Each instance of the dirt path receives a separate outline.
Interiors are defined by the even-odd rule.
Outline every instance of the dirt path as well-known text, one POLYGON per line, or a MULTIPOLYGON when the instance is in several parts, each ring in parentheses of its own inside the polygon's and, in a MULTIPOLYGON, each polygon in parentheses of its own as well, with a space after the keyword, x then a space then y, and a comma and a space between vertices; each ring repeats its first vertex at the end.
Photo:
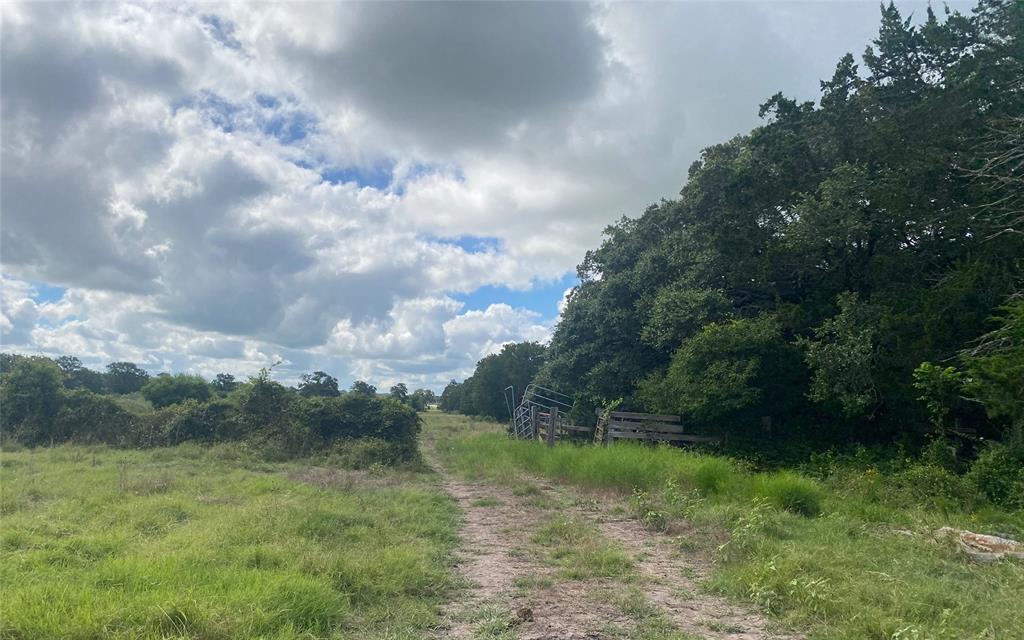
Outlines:
POLYGON ((772 632, 764 617, 737 607, 716 596, 705 594, 698 583, 708 572, 708 564, 695 553, 680 553, 670 537, 647 530, 639 522, 626 516, 614 499, 590 496, 583 502, 569 491, 529 478, 516 490, 488 484, 461 481, 446 472, 434 458, 432 463, 442 476, 442 486, 457 502, 464 516, 460 531, 463 543, 457 555, 458 568, 467 585, 460 600, 447 606, 438 638, 515 638, 521 640, 549 640, 659 638, 703 638, 719 640, 750 640, 794 638, 772 632), (604 539, 627 554, 633 565, 627 576, 574 578, 564 565, 552 562, 547 550, 535 542, 536 531, 554 518, 572 518, 597 528, 604 539))

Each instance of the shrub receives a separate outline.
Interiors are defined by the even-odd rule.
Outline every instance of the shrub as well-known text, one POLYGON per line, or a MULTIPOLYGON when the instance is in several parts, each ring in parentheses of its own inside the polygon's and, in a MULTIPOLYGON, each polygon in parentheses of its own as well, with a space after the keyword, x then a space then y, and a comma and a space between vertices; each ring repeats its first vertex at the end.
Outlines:
POLYGON ((693 483, 702 495, 712 495, 722 493, 735 486, 739 479, 739 471, 734 463, 724 458, 707 456, 700 459, 694 471, 693 483))
POLYGON ((170 406, 140 414, 132 414, 132 425, 129 436, 124 445, 134 447, 147 448, 164 446, 167 442, 167 427, 176 419, 182 408, 179 404, 170 406))
POLYGON ((373 438, 391 443, 401 458, 406 459, 414 457, 416 452, 416 437, 420 428, 420 419, 411 408, 394 400, 377 398, 355 393, 336 398, 322 397, 306 399, 299 404, 298 412, 301 420, 309 429, 311 438, 322 444, 329 444, 339 440, 373 438))
POLYGON ((149 379, 141 389, 142 394, 154 407, 159 408, 183 402, 187 400, 205 401, 211 397, 211 389, 204 379, 198 376, 185 374, 169 375, 162 375, 149 379))
POLYGON ((975 460, 966 476, 967 482, 994 504, 1007 508, 1024 508, 1024 442, 1016 441, 1008 444, 990 444, 975 460))
POLYGON ((9 370, 5 371, 0 389, 0 425, 5 432, 29 446, 62 439, 55 431, 55 421, 60 409, 60 392, 63 387, 61 371, 53 361, 40 357, 15 358, 9 370))
POLYGON ((764 498, 775 507, 806 516, 815 516, 821 512, 821 505, 825 492, 812 480, 788 471, 783 471, 776 473, 758 477, 755 482, 754 491, 755 495, 764 498))
POLYGON ((360 438, 351 440, 337 441, 330 447, 329 458, 332 463, 344 468, 360 470, 370 468, 376 465, 392 466, 409 460, 405 446, 377 438, 360 438))
POLYGON ((200 403, 193 400, 187 400, 173 413, 165 428, 166 437, 169 444, 176 444, 186 441, 214 442, 237 439, 240 435, 237 407, 233 403, 223 400, 200 403))
POLYGON ((890 490, 882 499, 901 507, 921 506, 931 509, 939 509, 949 511, 956 511, 972 507, 977 494, 963 478, 938 465, 925 463, 913 465, 893 475, 890 480, 890 490))
POLYGON ((55 440, 60 442, 73 441, 88 443, 104 443, 119 446, 131 445, 133 424, 132 415, 124 410, 108 397, 99 395, 83 389, 78 389, 62 394, 60 409, 54 424, 55 440))

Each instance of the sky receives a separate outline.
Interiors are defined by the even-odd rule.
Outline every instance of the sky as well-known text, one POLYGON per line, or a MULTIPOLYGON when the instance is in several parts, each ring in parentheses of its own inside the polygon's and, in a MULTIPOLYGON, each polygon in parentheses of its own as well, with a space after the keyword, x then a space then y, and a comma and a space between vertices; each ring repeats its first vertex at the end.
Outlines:
MULTIPOLYGON (((758 126, 757 106, 776 92, 811 101, 843 53, 861 54, 878 29, 877 2, 699 3, 208 3, 3 3, 0 39, 0 342, 4 351, 54 356, 73 353, 94 369, 116 360, 132 360, 150 371, 247 376, 279 361, 273 375, 286 383, 311 370, 327 370, 345 386, 360 378, 384 388, 398 382, 439 391, 448 380, 467 377, 479 359, 512 341, 549 339, 578 264, 609 223, 678 193, 702 148, 758 126)), ((924 3, 898 3, 905 13, 924 14, 924 3)))

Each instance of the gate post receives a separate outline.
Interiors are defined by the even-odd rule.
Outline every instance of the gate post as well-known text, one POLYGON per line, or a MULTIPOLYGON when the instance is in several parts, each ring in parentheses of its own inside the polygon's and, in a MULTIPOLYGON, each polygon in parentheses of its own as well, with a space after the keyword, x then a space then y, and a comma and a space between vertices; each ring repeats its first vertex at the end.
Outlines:
POLYGON ((537 440, 539 433, 539 427, 538 422, 537 409, 535 405, 530 405, 530 415, 531 435, 531 439, 537 440))
POLYGON ((558 419, 559 414, 557 406, 553 406, 550 408, 548 430, 546 436, 546 442, 548 447, 553 447, 555 442, 555 434, 557 429, 559 418, 558 419))

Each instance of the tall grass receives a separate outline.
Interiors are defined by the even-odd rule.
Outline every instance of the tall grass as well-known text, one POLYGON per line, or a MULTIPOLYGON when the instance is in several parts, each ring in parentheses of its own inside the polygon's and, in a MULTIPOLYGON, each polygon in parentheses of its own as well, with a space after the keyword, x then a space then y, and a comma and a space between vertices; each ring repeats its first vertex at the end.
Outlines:
POLYGON ((686 519, 690 525, 679 543, 687 550, 702 550, 717 563, 707 587, 730 597, 751 602, 790 626, 808 630, 811 638, 838 639, 856 638, 897 639, 1024 638, 1024 563, 972 564, 952 542, 934 534, 939 527, 950 526, 990 533, 1024 534, 1024 511, 1005 512, 960 496, 959 490, 928 480, 937 474, 914 466, 888 477, 874 469, 841 471, 819 481, 792 471, 755 474, 738 461, 666 447, 650 447, 623 443, 608 447, 564 445, 548 448, 541 444, 507 439, 498 426, 447 416, 442 420, 427 420, 427 435, 436 438, 447 465, 467 476, 507 483, 521 483, 524 472, 587 488, 632 492, 637 515, 664 528, 666 519, 686 519))
POLYGON ((1 453, 0 518, 0 638, 169 638, 411 637, 424 635, 436 621, 437 607, 449 586, 447 555, 455 540, 454 505, 423 476, 404 471, 399 487, 382 476, 396 472, 380 469, 373 475, 336 469, 322 471, 320 487, 298 480, 306 471, 302 465, 267 463, 224 446, 210 449, 187 446, 146 451, 113 451, 100 448, 64 447, 1 453), (345 491, 329 486, 337 479, 345 491))

